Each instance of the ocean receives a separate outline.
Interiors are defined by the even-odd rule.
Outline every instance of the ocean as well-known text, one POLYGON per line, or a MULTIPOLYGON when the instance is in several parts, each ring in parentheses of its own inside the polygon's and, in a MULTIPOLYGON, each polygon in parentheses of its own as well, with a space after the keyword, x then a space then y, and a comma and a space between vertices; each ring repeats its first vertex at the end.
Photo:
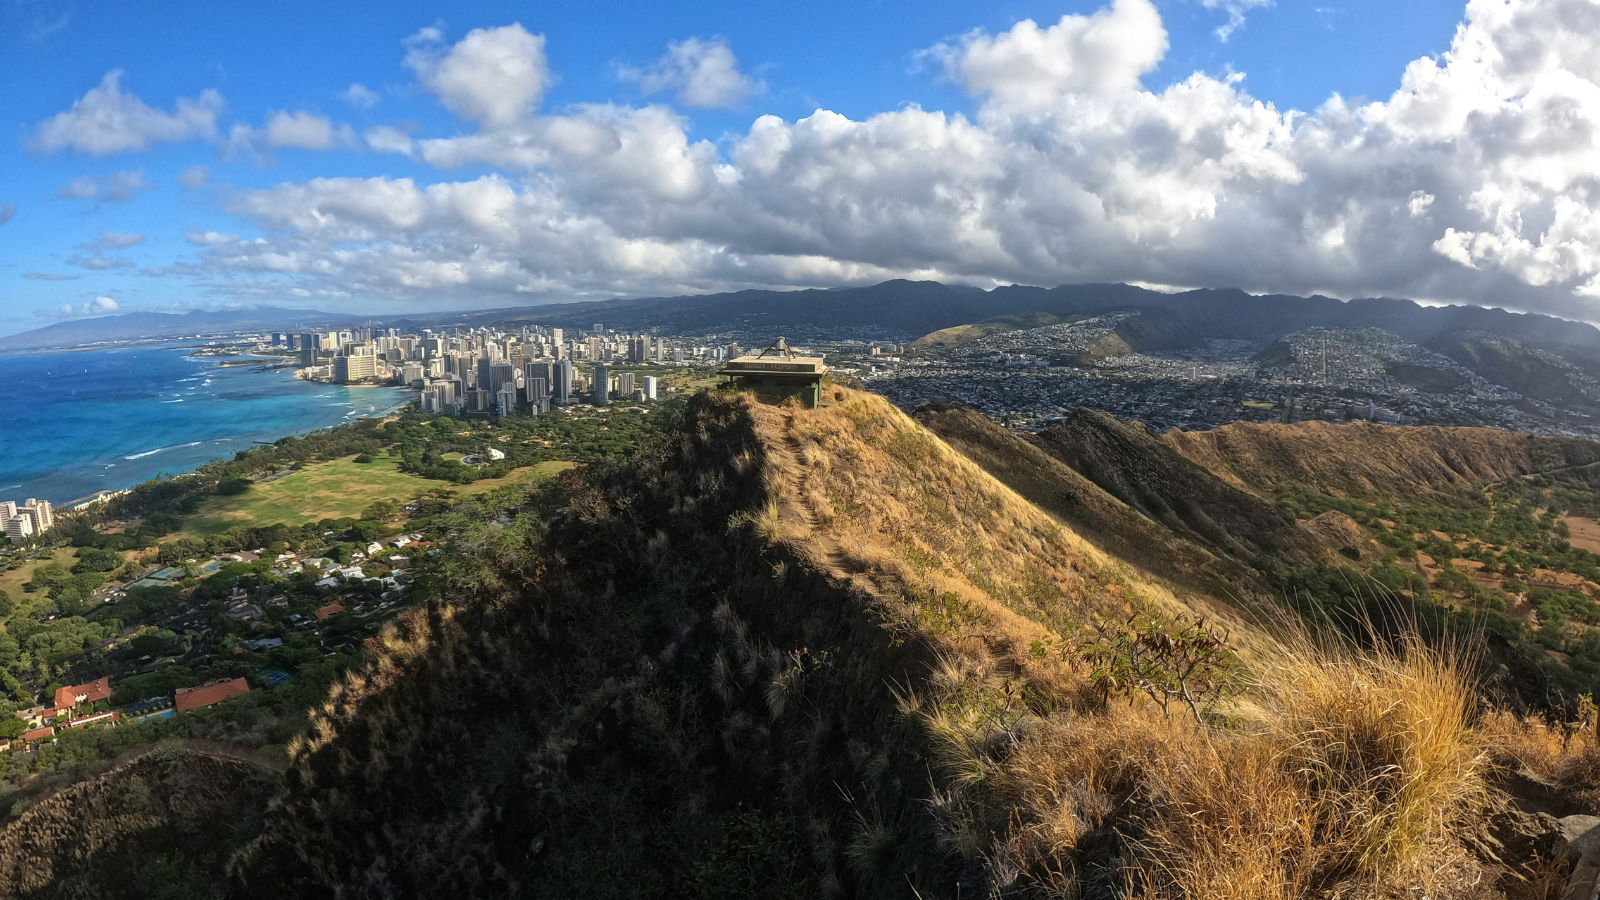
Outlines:
POLYGON ((178 474, 262 442, 384 413, 415 398, 415 392, 391 388, 357 388, 301 382, 288 368, 260 373, 251 366, 221 366, 240 357, 192 357, 192 345, 146 345, 113 349, 0 357, 0 384, 12 396, 0 414, 0 500, 38 497, 59 505, 103 490, 125 488, 164 473, 178 474))

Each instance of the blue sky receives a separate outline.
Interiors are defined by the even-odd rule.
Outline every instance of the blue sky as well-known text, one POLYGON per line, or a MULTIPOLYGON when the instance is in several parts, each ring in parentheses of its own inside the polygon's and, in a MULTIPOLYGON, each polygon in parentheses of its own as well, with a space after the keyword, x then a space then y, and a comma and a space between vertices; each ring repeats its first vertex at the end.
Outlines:
MULTIPOLYGON (((1345 185, 1364 204, 1409 210, 1428 267, 1411 272, 1392 259, 1346 274, 1359 241, 1392 242, 1393 215, 1341 210, 1332 136, 1372 150, 1374 116, 1360 105, 1394 96, 1411 61, 1446 53, 1467 15, 1461 2, 1178 0, 1095 2, 698 3, 687 9, 636 3, 165 4, 0 0, 0 219, 0 333, 76 314, 258 303, 357 309, 494 306, 593 296, 855 282, 906 273, 982 283, 1102 279, 1357 294, 1400 291, 1586 316, 1591 268, 1541 247, 1530 223, 1504 234, 1505 209, 1480 209, 1485 184, 1448 176, 1345 185), (589 150, 525 164, 475 149, 444 164, 420 150, 376 150, 374 127, 417 140, 513 135, 520 146, 551 140, 552 124, 615 132, 630 158, 616 176, 589 150), (438 73, 476 49, 464 40, 475 28, 513 40, 544 85, 527 105, 492 121, 462 110, 507 86, 448 86, 438 73), (95 136, 129 126, 83 114, 47 137, 43 124, 74 107, 116 70, 120 100, 170 117, 185 104, 202 108, 201 125, 175 135, 95 136), (371 205, 409 202, 393 188, 470 185, 506 195, 486 225, 454 195, 435 204, 456 213, 395 216, 371 205), (1241 239, 1275 240, 1273 219, 1311 190, 1296 242, 1229 267, 1216 261, 1241 239), (698 99, 664 60, 674 44, 697 66, 728 53, 734 68, 698 99), (291 113, 332 129, 304 150, 269 135, 272 114, 291 113), (806 201, 758 191, 752 159, 780 133, 787 171, 761 172, 806 201), (966 197, 964 230, 922 228, 949 195, 966 197), (1028 53, 1018 23, 1031 18, 1042 29, 1041 68, 1008 66, 1028 53), (1181 199, 1126 196, 1166 179, 1207 193, 1181 199), (1056 191, 1063 204, 1012 220, 995 211, 1056 191), (625 191, 618 184, 660 159, 664 168, 625 191), (1060 226, 1059 246, 1017 234, 1060 226), (892 115, 909 107, 944 116, 907 123, 892 115), (1347 99, 1344 115, 1315 113, 1335 93, 1347 99), (913 185, 872 197, 901 171, 913 185), (672 121, 644 123, 637 111, 652 106, 672 121), (762 115, 778 117, 760 141, 752 124, 762 115), (846 170, 852 161, 873 167, 869 182, 846 170), (417 271, 387 280, 399 259, 417 271), (1148 59, 1124 73, 1114 59, 1148 59), (1110 64, 1089 51, 1111 45, 1110 64), (666 159, 685 145, 691 161, 666 159)), ((1393 174, 1425 167, 1427 105, 1448 103, 1421 87, 1405 99, 1408 147, 1388 147, 1376 165, 1393 174)), ((1523 192, 1521 222, 1562 223, 1557 187, 1494 184, 1523 192)), ((1501 108, 1530 91, 1506 75, 1501 85, 1472 81, 1475 102, 1501 108)), ((1484 19, 1476 27, 1491 45, 1526 23, 1484 19)), ((1565 27, 1560 0, 1514 3, 1565 27)), ((1570 56, 1546 63, 1554 73, 1582 66, 1582 36, 1570 56)))

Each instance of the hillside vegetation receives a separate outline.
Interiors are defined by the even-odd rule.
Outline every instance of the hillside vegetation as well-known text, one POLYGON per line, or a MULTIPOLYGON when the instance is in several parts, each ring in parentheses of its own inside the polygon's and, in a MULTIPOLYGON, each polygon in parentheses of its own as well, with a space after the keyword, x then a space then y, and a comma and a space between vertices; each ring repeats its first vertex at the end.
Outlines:
POLYGON ((986 417, 956 404, 927 404, 915 411, 917 421, 1028 501, 1052 515, 1111 556, 1161 577, 1204 587, 1217 595, 1248 594, 1256 579, 1252 568, 1225 554, 1219 554, 1176 533, 1149 518, 1064 461, 986 417))
POLYGON ((231 852, 255 832, 276 780, 275 773, 254 762, 214 751, 160 747, 106 773, 40 799, 0 831, 0 896, 29 898, 202 897, 222 896, 222 871, 231 852))
POLYGON ((912 347, 952 348, 976 341, 988 336, 1013 331, 1044 327, 1070 321, 1070 319, 1048 313, 1033 313, 1002 316, 981 322, 954 326, 929 333, 912 342, 912 347))
MULTIPOLYGON (((1283 506, 1210 473, 1137 426, 1089 415, 1032 445, 958 408, 928 408, 912 419, 876 395, 832 387, 828 404, 814 411, 734 393, 699 394, 627 460, 565 473, 452 517, 438 568, 439 596, 369 639, 366 661, 314 711, 262 816, 194 841, 193 852, 228 855, 226 891, 233 896, 885 897, 1254 898, 1558 897, 1573 858, 1548 815, 1595 809, 1600 766, 1590 730, 1547 728, 1484 705, 1472 650, 1432 633, 1354 643, 1308 632, 1264 591, 1278 566, 1316 570, 1330 551, 1283 506), (1503 788, 1511 772, 1571 798, 1530 808, 1503 788), (1222 586, 1251 583, 1244 599, 1222 586)), ((75 859, 69 831, 48 831, 23 850, 19 818, 0 834, 0 873, 36 857, 75 859)), ((64 867, 38 875, 39 891, 68 890, 64 867)), ((59 820, 100 800, 62 792, 59 820)))
POLYGON ((1264 493, 1295 487, 1352 495, 1403 494, 1490 483, 1514 477, 1600 462, 1600 442, 1536 436, 1487 428, 1388 427, 1367 423, 1335 424, 1311 421, 1290 426, 1240 422, 1207 431, 1169 431, 1160 439, 1186 458, 1234 485, 1264 493))
POLYGON ((234 864, 234 885, 280 884, 299 896, 405 894, 613 896, 978 896, 987 895, 1209 897, 1403 896, 1416 885, 1445 893, 1517 874, 1465 851, 1451 824, 1476 813, 1491 792, 1470 720, 1475 706, 1466 672, 1448 656, 1411 644, 1363 654, 1216 624, 1210 600, 1166 588, 1112 558, 880 398, 840 389, 832 406, 813 411, 709 395, 692 402, 682 424, 608 476, 531 496, 525 509, 499 522, 462 525, 460 566, 449 600, 385 633, 375 659, 316 715, 258 842, 234 864), (1200 657, 1179 686, 1138 647, 1200 657))
POLYGON ((1035 440, 1042 449, 1072 466, 1100 487, 1154 521, 1199 544, 1249 560, 1260 568, 1284 562, 1307 563, 1318 554, 1314 540, 1298 528, 1291 516, 1266 501, 1218 477, 1205 467, 1173 450, 1136 423, 1123 422, 1103 412, 1080 409, 1065 425, 1039 433, 1035 440))

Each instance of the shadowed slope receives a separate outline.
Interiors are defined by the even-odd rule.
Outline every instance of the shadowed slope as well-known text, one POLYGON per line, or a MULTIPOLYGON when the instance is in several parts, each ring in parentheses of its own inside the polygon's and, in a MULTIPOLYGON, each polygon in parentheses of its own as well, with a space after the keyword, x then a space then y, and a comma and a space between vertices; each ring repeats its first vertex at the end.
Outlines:
MULTIPOLYGON (((1119 647, 1214 646, 1191 615, 1206 604, 1145 580, 878 396, 838 388, 824 409, 759 404, 745 394, 703 394, 689 403, 683 420, 617 470, 570 475, 509 506, 463 515, 447 559, 445 601, 407 618, 372 643, 373 659, 315 714, 259 840, 230 867, 238 894, 317 897, 994 896, 1300 897, 1336 887, 1345 896, 1378 896, 1366 886, 1408 875, 1424 849, 1448 845, 1444 828, 1478 786, 1475 756, 1458 723, 1465 686, 1446 665, 1436 694, 1406 692, 1409 662, 1393 657, 1402 677, 1373 682, 1371 661, 1309 651, 1295 677, 1244 684, 1232 653, 1205 698, 1167 718, 1107 656, 1119 647), (1228 883, 1296 889, 1215 890, 1228 883), (1251 692, 1236 704, 1221 681, 1251 692)), ((1262 634, 1238 626, 1228 642, 1249 643, 1263 673, 1284 655, 1262 634)))
POLYGON ((1187 539, 1262 568, 1309 561, 1320 552, 1314 539, 1299 528, 1288 514, 1248 492, 1224 481, 1203 467, 1177 453, 1138 424, 1123 422, 1103 412, 1079 409, 1065 425, 1039 433, 1034 439, 1044 451, 1063 461, 1114 496, 1187 539))
POLYGON ((1309 422, 1290 425, 1241 422, 1206 431, 1168 431, 1160 440, 1185 457, 1239 487, 1266 493, 1293 486, 1350 495, 1399 494, 1488 483, 1508 478, 1600 462, 1600 442, 1578 439, 1543 437, 1486 428, 1396 427, 1362 423, 1340 424, 1309 422))
POLYGON ((216 753, 163 747, 39 801, 0 831, 0 895, 8 897, 110 898, 135 896, 220 897, 223 866, 232 847, 246 840, 256 827, 276 779, 276 774, 252 762, 216 753))
POLYGON ((1215 591, 1220 581, 1229 584, 1228 593, 1236 594, 1255 577, 1249 568, 1226 556, 1219 556, 1159 525, 1112 495, 1066 463, 981 414, 954 404, 928 404, 916 410, 915 418, 956 449, 1032 503, 1055 516, 1108 553, 1160 576, 1198 583, 1215 591))

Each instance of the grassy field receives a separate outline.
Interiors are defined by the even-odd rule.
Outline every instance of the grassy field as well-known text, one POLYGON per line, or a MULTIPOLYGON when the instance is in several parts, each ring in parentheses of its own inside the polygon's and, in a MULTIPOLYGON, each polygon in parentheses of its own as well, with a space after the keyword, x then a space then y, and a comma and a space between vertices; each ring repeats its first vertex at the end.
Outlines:
POLYGON ((19 568, 8 572, 0 573, 0 591, 4 591, 15 601, 19 602, 24 598, 23 585, 30 581, 35 569, 46 562, 54 561, 69 569, 76 560, 76 548, 67 547, 57 550, 51 560, 43 560, 31 561, 19 568))
POLYGON ((296 525, 328 518, 354 517, 374 501, 387 498, 401 503, 442 486, 442 482, 399 472, 397 459, 381 456, 370 463, 354 463, 350 458, 312 464, 274 481, 256 483, 243 495, 209 497, 196 514, 185 517, 183 533, 188 536, 203 536, 237 526, 263 526, 277 523, 296 525))
POLYGON ((549 477, 577 466, 573 461, 549 461, 515 470, 503 478, 483 479, 464 486, 453 487, 456 496, 470 496, 514 484, 527 482, 536 478, 549 477))
POLYGON ((375 500, 388 499, 403 503, 434 490, 449 489, 459 495, 477 494, 534 477, 552 475, 574 465, 569 462, 547 462, 515 471, 504 478, 484 480, 461 486, 400 472, 397 459, 382 456, 363 464, 344 459, 312 464, 274 481, 258 483, 239 496, 215 496, 206 500, 196 514, 186 517, 180 536, 201 537, 237 526, 263 526, 277 523, 297 525, 326 518, 356 517, 375 500))

